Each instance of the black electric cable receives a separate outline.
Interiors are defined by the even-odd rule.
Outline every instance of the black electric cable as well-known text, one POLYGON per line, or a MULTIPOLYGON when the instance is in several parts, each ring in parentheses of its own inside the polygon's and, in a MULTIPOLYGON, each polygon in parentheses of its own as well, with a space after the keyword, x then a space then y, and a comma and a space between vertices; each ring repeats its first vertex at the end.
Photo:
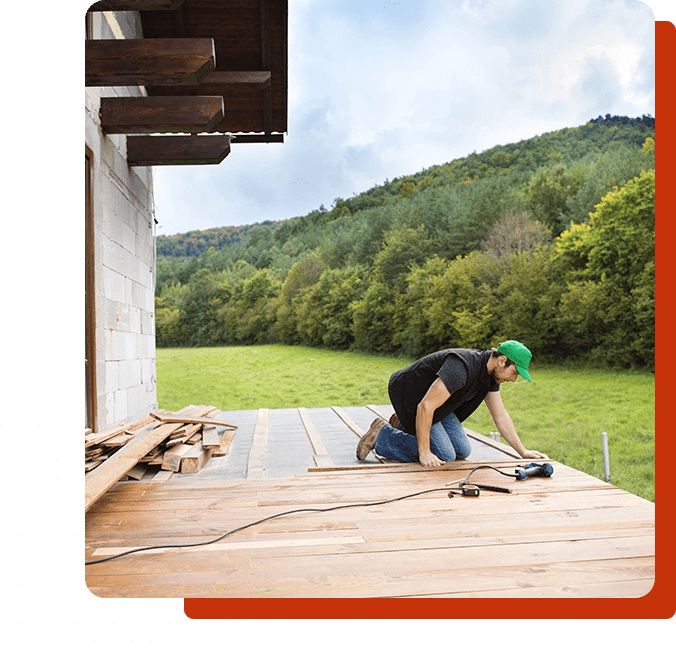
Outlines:
POLYGON ((480 465, 473 469, 472 469, 463 483, 468 484, 472 474, 478 470, 488 468, 493 470, 505 476, 512 478, 516 478, 517 476, 516 471, 514 474, 510 474, 501 470, 490 465, 480 465))
MULTIPOLYGON (((178 544, 160 545, 137 548, 96 560, 85 561, 85 565, 90 565, 102 563, 128 555, 145 551, 198 547, 213 544, 237 532, 267 521, 284 516, 299 513, 305 513, 328 512, 346 508, 376 506, 391 503, 433 492, 444 491, 450 492, 460 490, 462 493, 462 488, 444 487, 420 491, 395 498, 374 502, 339 505, 327 508, 309 508, 297 509, 279 513, 247 524, 229 531, 211 540, 207 541, 185 544, 178 544)), ((468 482, 473 473, 480 469, 489 468, 507 477, 516 478, 517 474, 509 474, 490 465, 480 465, 471 470, 467 477, 459 486, 473 485, 468 482)))
POLYGON ((429 489, 386 500, 374 502, 346 504, 327 508, 304 508, 287 511, 272 515, 267 517, 247 524, 229 531, 211 540, 207 541, 185 544, 181 544, 159 545, 132 549, 113 555, 103 558, 95 560, 86 561, 85 565, 99 564, 105 562, 135 553, 154 550, 198 547, 213 544, 237 532, 276 518, 297 513, 305 513, 328 512, 346 508, 363 507, 382 505, 414 497, 433 492, 459 490, 458 488, 446 487, 429 489))

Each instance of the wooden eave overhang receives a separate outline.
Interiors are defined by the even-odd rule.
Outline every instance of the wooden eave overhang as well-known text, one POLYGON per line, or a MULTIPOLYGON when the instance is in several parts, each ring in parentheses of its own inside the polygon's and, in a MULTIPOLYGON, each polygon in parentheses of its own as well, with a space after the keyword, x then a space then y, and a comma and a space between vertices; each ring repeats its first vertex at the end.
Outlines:
POLYGON ((138 138, 131 141, 133 154, 142 146, 143 157, 129 164, 172 164, 170 155, 180 146, 181 155, 175 164, 219 162, 213 152, 228 154, 223 137, 231 136, 233 143, 283 142, 288 126, 288 83, 287 68, 288 0, 106 0, 93 4, 89 11, 139 11, 143 39, 86 41, 86 86, 140 85, 146 89, 147 97, 102 98, 101 117, 102 130, 108 133, 124 133, 138 138), (172 140, 157 133, 187 133, 181 140, 172 140), (153 162, 152 149, 157 149, 157 162, 153 162))

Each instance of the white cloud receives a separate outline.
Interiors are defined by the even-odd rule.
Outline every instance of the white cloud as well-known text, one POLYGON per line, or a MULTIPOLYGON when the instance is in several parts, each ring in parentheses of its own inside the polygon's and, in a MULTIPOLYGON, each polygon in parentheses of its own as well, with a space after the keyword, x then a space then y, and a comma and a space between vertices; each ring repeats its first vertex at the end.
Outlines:
POLYGON ((158 215, 164 233, 298 216, 390 179, 478 151, 580 123, 607 113, 634 116, 654 113, 654 26, 651 8, 638 0, 441 0, 389 2, 382 0, 291 0, 289 11, 289 134, 284 145, 234 145, 231 155, 220 166, 199 168, 201 174, 185 173, 189 168, 166 169, 156 174, 158 215))

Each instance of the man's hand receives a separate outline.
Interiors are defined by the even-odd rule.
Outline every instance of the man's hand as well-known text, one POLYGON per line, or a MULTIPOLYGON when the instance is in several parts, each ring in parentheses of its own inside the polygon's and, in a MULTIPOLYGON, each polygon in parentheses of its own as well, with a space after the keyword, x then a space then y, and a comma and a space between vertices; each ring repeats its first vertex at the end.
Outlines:
POLYGON ((525 459, 550 459, 547 455, 543 453, 535 451, 526 450, 520 455, 525 459))
POLYGON ((444 465, 444 461, 442 461, 430 450, 430 431, 433 421, 434 411, 450 397, 450 393, 446 386, 439 377, 432 384, 423 398, 417 407, 416 414, 416 435, 418 446, 419 461, 422 466, 427 467, 436 467, 444 465))
POLYGON ((419 459, 420 464, 425 467, 438 467, 444 465, 445 462, 440 460, 432 451, 420 454, 419 459))

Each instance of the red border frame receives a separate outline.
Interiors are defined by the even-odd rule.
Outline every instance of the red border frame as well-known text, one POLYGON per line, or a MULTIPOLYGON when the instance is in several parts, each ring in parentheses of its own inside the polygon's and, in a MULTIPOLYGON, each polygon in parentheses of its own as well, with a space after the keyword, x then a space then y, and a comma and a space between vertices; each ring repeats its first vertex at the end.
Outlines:
MULTIPOLYGON (((468 617, 465 610, 462 618, 500 619, 663 619, 673 617, 676 612, 674 600, 675 570, 670 550, 672 537, 670 514, 674 504, 674 492, 668 483, 670 467, 676 463, 674 445, 669 438, 669 376, 662 361, 656 372, 656 432, 661 438, 656 466, 656 483, 660 484, 660 505, 656 512, 656 580, 653 589, 640 599, 492 599, 498 607, 480 607, 481 617, 468 617), (508 612, 518 612, 518 616, 509 617, 508 612)), ((190 598, 184 600, 184 612, 188 618, 198 619, 369 619, 373 617, 373 604, 364 599, 322 599, 320 605, 317 599, 284 599, 282 616, 278 599, 204 598, 190 598)), ((658 20, 655 24, 655 56, 656 112, 660 117, 657 154, 659 179, 669 182, 675 175, 671 155, 676 153, 675 140, 676 132, 669 116, 675 93, 670 81, 672 65, 676 59, 676 27, 670 22, 658 20)), ((674 206, 674 186, 668 183, 660 187, 656 202, 658 218, 656 248, 656 301, 661 301, 658 306, 656 334, 657 353, 661 356, 668 350, 670 318, 667 301, 671 287, 668 250, 675 244, 676 231, 668 213, 674 206)), ((447 609, 439 607, 438 600, 416 599, 414 609, 408 599, 389 599, 378 599, 377 619, 445 619, 447 609)))

